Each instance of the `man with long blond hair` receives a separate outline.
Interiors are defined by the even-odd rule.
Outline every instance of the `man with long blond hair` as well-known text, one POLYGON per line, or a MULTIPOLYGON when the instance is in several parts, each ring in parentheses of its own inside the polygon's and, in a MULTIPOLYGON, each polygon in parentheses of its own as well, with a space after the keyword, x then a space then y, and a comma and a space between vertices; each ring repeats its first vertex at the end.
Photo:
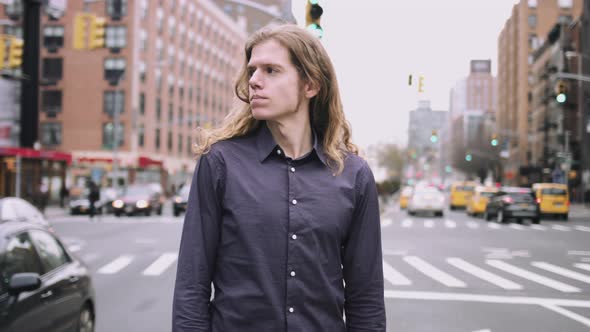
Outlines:
POLYGON ((199 160, 193 177, 180 247, 173 305, 173 332, 265 332, 296 331, 309 332, 386 331, 379 208, 375 182, 368 164, 357 155, 357 148, 351 141, 350 127, 344 116, 334 69, 326 51, 318 40, 306 31, 295 26, 285 25, 257 31, 245 44, 245 62, 234 89, 243 106, 231 113, 220 127, 204 132, 196 147, 199 160))

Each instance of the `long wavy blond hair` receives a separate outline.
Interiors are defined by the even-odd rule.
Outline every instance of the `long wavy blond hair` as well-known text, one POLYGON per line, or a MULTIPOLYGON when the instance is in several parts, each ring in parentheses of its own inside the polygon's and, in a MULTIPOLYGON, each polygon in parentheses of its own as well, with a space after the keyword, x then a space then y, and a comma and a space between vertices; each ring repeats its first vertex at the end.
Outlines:
POLYGON ((305 30, 294 25, 280 25, 262 29, 253 34, 247 41, 244 48, 245 60, 235 83, 235 92, 237 96, 243 103, 237 108, 230 112, 219 127, 210 129, 198 128, 199 136, 194 148, 197 157, 208 152, 213 144, 220 141, 249 134, 257 129, 261 122, 253 117, 249 100, 249 77, 247 69, 247 65, 250 60, 253 48, 260 43, 271 39, 279 43, 288 50, 292 63, 296 67, 303 82, 307 82, 319 87, 319 92, 310 101, 310 122, 319 139, 323 140, 323 147, 330 167, 336 174, 340 174, 344 167, 344 159, 347 153, 358 154, 358 148, 351 140, 351 128, 345 117, 334 68, 326 51, 317 38, 305 30))

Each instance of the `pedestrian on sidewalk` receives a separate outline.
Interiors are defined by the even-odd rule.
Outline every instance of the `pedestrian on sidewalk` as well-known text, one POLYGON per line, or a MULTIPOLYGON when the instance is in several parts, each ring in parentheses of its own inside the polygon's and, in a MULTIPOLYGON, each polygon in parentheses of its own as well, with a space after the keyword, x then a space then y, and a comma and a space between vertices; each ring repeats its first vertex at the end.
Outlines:
POLYGON ((193 177, 181 241, 173 304, 173 332, 280 331, 338 332, 351 331, 386 331, 379 209, 377 191, 373 175, 367 163, 357 155, 358 148, 351 142, 351 130, 344 114, 334 69, 326 50, 311 33, 292 25, 285 25, 256 31, 246 43, 244 63, 235 86, 236 95, 244 103, 231 113, 220 127, 204 131, 195 148, 199 159, 193 177), (211 282, 215 291, 211 299, 211 282))
POLYGON ((98 185, 92 180, 89 180, 88 186, 88 190, 89 212, 89 216, 92 221, 96 213, 96 204, 100 199, 100 193, 98 185))

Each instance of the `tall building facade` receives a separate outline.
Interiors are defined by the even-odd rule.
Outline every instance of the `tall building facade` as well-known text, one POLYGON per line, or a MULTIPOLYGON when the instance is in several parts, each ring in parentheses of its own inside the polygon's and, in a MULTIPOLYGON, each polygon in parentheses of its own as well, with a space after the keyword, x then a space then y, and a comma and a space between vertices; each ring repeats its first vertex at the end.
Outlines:
POLYGON ((292 13, 292 0, 259 0, 255 1, 249 0, 213 0, 228 15, 241 25, 244 26, 249 34, 272 22, 287 23, 296 23, 295 19, 292 13))
POLYGON ((532 157, 529 147, 530 138, 529 131, 531 124, 531 105, 532 97, 531 84, 533 80, 532 70, 533 54, 545 41, 547 35, 557 22, 571 21, 580 15, 582 7, 583 0, 522 0, 514 6, 510 17, 506 22, 498 38, 498 79, 499 85, 497 122, 506 154, 504 169, 513 184, 522 184, 524 180, 520 171, 521 167, 529 164, 532 157))

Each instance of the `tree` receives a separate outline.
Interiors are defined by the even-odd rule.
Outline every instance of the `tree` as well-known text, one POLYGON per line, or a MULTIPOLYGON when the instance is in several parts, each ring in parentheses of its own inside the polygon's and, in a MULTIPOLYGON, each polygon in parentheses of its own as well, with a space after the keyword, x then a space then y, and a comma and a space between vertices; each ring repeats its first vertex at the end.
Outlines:
POLYGON ((400 178, 403 169, 404 163, 404 158, 405 152, 401 149, 395 144, 388 143, 378 147, 378 152, 377 159, 379 166, 387 170, 388 178, 400 178))

